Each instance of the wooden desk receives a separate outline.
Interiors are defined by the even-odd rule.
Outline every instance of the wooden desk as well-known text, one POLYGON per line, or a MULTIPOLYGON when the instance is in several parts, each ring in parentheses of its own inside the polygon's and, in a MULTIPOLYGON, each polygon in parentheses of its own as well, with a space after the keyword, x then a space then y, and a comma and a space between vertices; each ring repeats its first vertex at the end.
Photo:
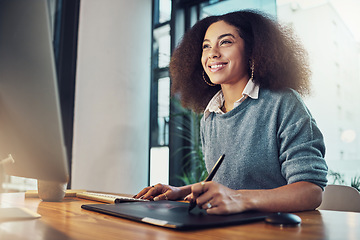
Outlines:
POLYGON ((247 224, 209 229, 187 231, 183 232, 154 226, 114 217, 81 209, 82 204, 96 203, 92 201, 74 198, 65 198, 63 202, 43 202, 37 198, 29 199, 25 199, 23 193, 2 193, 0 196, 0 207, 25 207, 42 215, 40 219, 22 221, 0 222, 0 240, 25 239, 49 239, 54 240, 59 239, 63 240, 70 239, 148 239, 192 239, 196 240, 201 239, 284 239, 342 239, 356 240, 360 238, 360 213, 356 213, 329 211, 314 211, 297 213, 302 219, 302 224, 297 227, 281 227, 269 225, 263 222, 258 222, 247 224))

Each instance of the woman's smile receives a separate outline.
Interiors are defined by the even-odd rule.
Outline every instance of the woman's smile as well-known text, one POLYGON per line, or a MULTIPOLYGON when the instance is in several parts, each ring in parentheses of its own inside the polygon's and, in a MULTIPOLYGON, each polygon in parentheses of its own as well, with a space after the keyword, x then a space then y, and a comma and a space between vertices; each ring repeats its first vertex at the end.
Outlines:
POLYGON ((201 60, 204 70, 213 84, 236 84, 242 81, 247 82, 249 78, 247 70, 248 60, 245 56, 244 41, 240 36, 237 28, 223 21, 219 21, 210 25, 204 36, 202 56, 201 60))
POLYGON ((216 63, 212 63, 208 65, 209 71, 214 73, 215 72, 222 70, 227 64, 228 63, 220 63, 214 62, 216 63))

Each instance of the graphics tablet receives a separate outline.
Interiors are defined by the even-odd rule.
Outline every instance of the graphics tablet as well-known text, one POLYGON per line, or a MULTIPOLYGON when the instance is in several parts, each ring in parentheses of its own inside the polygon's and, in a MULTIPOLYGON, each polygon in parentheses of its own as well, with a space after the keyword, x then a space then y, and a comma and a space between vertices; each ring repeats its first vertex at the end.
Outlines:
POLYGON ((149 202, 132 202, 113 204, 94 204, 82 205, 83 209, 94 211, 119 217, 168 228, 179 229, 190 229, 214 227, 241 224, 256 221, 264 220, 268 214, 259 212, 247 212, 229 215, 209 215, 204 211, 197 208, 189 213, 188 210, 189 204, 184 202, 168 201, 151 201, 149 202))

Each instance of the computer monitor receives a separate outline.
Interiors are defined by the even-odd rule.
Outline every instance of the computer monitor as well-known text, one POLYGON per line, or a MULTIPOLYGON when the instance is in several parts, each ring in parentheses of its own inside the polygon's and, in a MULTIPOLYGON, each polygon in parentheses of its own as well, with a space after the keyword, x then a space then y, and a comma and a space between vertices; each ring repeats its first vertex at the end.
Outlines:
POLYGON ((11 155, 15 162, 4 164, 5 174, 55 182, 68 182, 68 175, 67 156, 64 141, 61 117, 57 79, 52 41, 52 34, 48 4, 47 0, 0 0, 0 161, 11 155))

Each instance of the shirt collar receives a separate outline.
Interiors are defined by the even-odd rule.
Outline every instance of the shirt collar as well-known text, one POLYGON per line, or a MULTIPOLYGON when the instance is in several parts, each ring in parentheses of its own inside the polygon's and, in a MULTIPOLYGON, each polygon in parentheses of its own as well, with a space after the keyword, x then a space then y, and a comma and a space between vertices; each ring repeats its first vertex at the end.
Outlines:
MULTIPOLYGON (((224 101, 224 96, 222 92, 222 90, 221 90, 215 94, 208 104, 204 112, 205 121, 208 116, 209 116, 211 112, 222 114, 224 114, 224 112, 220 109, 223 105, 224 101)), ((254 80, 250 80, 246 85, 243 91, 242 96, 241 98, 237 100, 234 104, 234 108, 240 105, 242 101, 244 101, 246 97, 249 97, 253 99, 258 99, 259 90, 259 86, 252 81, 254 80)))

